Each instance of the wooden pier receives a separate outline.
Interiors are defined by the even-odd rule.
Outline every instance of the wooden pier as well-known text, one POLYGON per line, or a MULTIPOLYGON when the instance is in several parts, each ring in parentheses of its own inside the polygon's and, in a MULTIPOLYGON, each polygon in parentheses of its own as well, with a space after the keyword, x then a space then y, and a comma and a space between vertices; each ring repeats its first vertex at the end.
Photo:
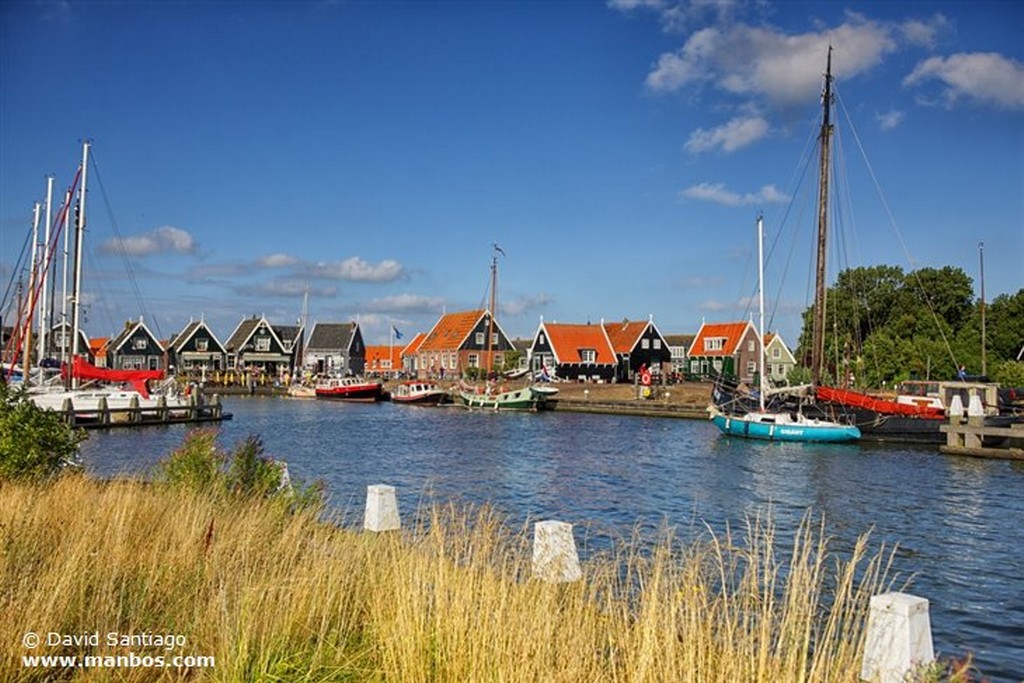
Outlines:
POLYGON ((104 399, 100 399, 97 409, 73 410, 70 405, 70 401, 66 401, 65 408, 58 412, 73 428, 101 429, 215 422, 232 419, 232 414, 225 412, 219 395, 214 394, 209 401, 203 402, 194 393, 186 406, 168 406, 162 396, 155 407, 139 407, 135 399, 128 408, 108 408, 104 399))
POLYGON ((941 452, 948 454, 997 459, 1024 460, 1024 423, 1013 424, 1007 427, 985 426, 983 417, 979 416, 964 417, 955 415, 950 417, 948 425, 941 425, 940 429, 947 437, 946 445, 940 447, 941 452))

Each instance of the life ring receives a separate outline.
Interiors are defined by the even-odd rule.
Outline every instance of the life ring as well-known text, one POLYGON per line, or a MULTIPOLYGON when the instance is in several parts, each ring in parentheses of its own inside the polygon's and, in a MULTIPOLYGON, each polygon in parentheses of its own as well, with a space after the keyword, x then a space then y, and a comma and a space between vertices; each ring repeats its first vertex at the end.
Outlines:
POLYGON ((652 379, 650 371, 644 370, 641 374, 640 378, 641 382, 644 386, 650 386, 652 379))

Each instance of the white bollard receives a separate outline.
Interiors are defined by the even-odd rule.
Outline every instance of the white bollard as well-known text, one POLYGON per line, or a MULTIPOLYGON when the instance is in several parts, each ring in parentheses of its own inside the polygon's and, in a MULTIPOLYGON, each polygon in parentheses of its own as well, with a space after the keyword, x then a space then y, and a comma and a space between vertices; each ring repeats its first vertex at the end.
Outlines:
POLYGON ((951 416, 962 417, 964 414, 964 406, 961 397, 956 393, 952 398, 948 410, 948 414, 951 416))
POLYGON ((980 396, 976 394, 969 396, 969 402, 967 411, 967 415, 970 417, 984 416, 985 413, 980 396))
POLYGON ((534 576, 547 582, 553 583, 577 581, 583 577, 572 532, 572 524, 552 520, 535 523, 533 555, 532 563, 534 576))
POLYGON ((870 608, 867 627, 865 652, 860 676, 862 680, 883 683, 901 683, 914 668, 934 661, 934 656, 929 616, 929 604, 927 599, 900 592, 892 592, 874 596, 870 600, 870 608))
POLYGON ((400 521, 396 497, 396 489, 392 486, 379 484, 368 486, 364 520, 364 529, 369 531, 380 532, 400 529, 400 521))

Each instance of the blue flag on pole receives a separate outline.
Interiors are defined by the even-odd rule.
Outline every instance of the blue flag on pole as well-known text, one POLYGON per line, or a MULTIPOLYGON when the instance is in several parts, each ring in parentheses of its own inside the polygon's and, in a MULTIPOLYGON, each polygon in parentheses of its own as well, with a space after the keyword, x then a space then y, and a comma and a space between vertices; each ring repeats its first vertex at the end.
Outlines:
POLYGON ((402 334, 393 324, 392 328, 394 335, 396 339, 401 339, 403 335, 402 334))

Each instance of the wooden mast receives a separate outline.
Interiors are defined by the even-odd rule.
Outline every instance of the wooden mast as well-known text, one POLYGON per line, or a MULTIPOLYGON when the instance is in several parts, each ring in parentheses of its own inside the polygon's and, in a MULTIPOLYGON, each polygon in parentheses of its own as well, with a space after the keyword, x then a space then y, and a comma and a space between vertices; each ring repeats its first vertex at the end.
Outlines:
POLYGON ((488 327, 486 343, 485 364, 485 377, 489 377, 493 363, 493 353, 492 344, 496 303, 497 265, 497 259, 498 253, 504 253, 500 248, 497 243, 493 244, 494 251, 492 257, 491 272, 490 295, 488 317, 488 327))
POLYGON ((832 103, 831 46, 829 47, 822 100, 823 115, 820 133, 820 151, 817 254, 812 336, 811 363, 812 381, 815 386, 821 384, 824 349, 824 335, 826 315, 826 289, 825 285, 826 273, 828 210, 828 200, 830 173, 831 139, 833 130, 830 118, 830 112, 832 103))

